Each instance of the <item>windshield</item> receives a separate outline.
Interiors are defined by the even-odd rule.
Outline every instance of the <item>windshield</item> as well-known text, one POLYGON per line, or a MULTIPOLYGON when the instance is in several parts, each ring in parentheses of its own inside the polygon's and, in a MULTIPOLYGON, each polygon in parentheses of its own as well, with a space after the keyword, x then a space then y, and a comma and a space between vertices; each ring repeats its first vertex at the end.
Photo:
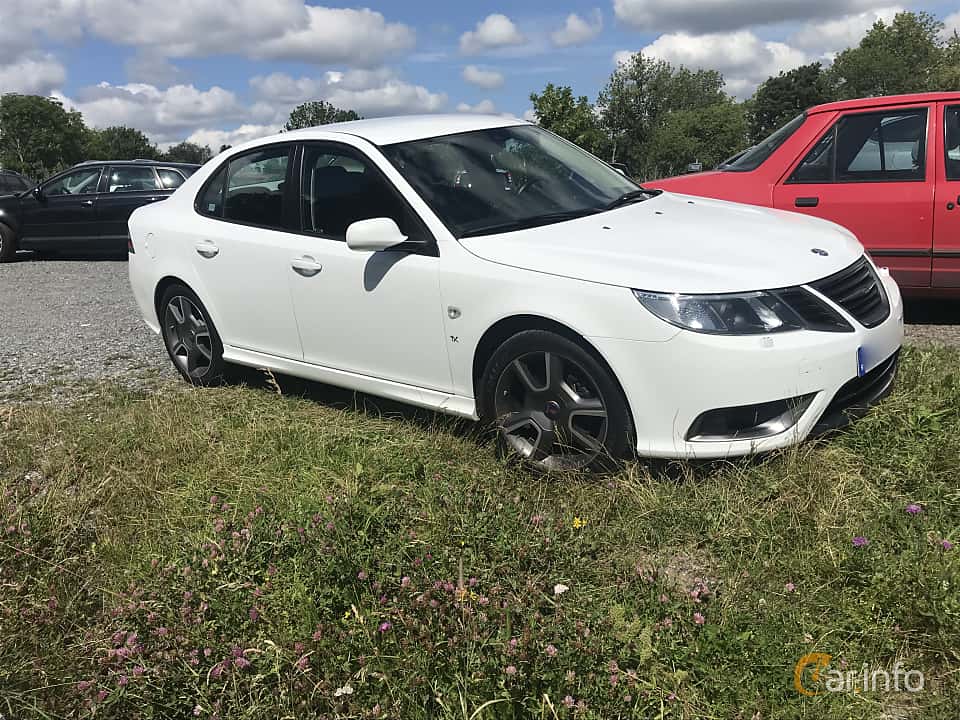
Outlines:
POLYGON ((721 164, 717 169, 724 171, 746 172, 756 169, 799 129, 806 119, 805 113, 798 116, 777 130, 760 143, 745 150, 721 164))
POLYGON ((599 212, 613 205, 626 194, 641 188, 619 172, 575 146, 536 126, 514 126, 463 133, 384 146, 383 152, 456 237, 476 236, 543 225, 599 212))

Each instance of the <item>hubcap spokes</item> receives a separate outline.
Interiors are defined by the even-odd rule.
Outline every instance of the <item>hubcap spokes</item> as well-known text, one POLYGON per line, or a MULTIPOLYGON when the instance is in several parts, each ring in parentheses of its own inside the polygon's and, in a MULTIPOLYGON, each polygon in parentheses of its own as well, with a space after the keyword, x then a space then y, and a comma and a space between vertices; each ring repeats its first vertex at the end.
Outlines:
POLYGON ((548 469, 578 469, 590 464, 603 450, 607 432, 607 411, 595 381, 576 363, 555 353, 540 352, 527 354, 513 361, 502 373, 496 389, 495 411, 506 446, 522 458, 536 462, 548 469))
POLYGON ((185 374, 195 378, 202 378, 209 370, 212 362, 213 352, 212 340, 209 329, 201 311, 190 299, 182 296, 175 296, 167 305, 164 325, 166 340, 174 361, 185 374))

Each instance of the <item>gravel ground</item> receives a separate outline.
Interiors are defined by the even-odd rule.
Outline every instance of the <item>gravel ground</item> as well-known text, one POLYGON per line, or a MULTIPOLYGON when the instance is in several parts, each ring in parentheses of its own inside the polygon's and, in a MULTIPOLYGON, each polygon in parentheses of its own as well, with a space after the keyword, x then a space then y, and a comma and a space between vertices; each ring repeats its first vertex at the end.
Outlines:
MULTIPOLYGON (((32 261, 27 255, 21 262, 0 265, 0 400, 29 400, 37 394, 37 386, 44 386, 41 396, 69 397, 76 383, 94 380, 120 381, 131 387, 148 387, 177 377, 160 341, 143 323, 128 286, 126 261, 59 260, 32 261)), ((960 347, 960 302, 920 301, 907 304, 908 342, 920 345, 945 344, 960 347)))
POLYGON ((79 260, 35 261, 27 260, 0 265, 0 401, 33 399, 37 386, 44 386, 42 397, 69 395, 77 381, 102 380, 120 381, 131 387, 142 387, 176 375, 160 340, 144 324, 129 287, 126 262, 79 260))

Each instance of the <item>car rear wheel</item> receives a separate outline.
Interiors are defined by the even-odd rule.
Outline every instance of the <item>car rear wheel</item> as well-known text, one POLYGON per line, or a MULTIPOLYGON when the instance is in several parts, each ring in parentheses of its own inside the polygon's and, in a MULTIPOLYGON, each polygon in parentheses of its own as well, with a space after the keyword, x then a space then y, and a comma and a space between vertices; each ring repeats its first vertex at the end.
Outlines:
POLYGON ((499 452, 547 472, 571 470, 613 470, 632 450, 633 427, 626 401, 618 384, 604 364, 590 352, 574 341, 550 331, 532 330, 519 333, 506 341, 494 352, 483 374, 482 414, 497 427, 499 452))
POLYGON ((183 378, 193 385, 206 386, 221 384, 224 379, 223 347, 218 334, 204 306, 193 291, 182 285, 173 285, 166 290, 158 307, 158 311, 163 339, 169 355, 174 365, 183 378))
POLYGON ((17 239, 13 230, 6 225, 0 224, 0 262, 8 262, 14 260, 17 250, 17 239))

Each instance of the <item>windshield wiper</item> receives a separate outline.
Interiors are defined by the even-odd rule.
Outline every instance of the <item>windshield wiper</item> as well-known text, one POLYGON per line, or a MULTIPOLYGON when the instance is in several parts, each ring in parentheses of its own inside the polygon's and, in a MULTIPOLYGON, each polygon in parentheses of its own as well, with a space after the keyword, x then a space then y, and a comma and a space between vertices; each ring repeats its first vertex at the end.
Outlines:
POLYGON ((489 225, 469 230, 461 234, 460 238, 465 238, 497 233, 515 231, 537 227, 557 222, 571 220, 594 214, 599 211, 592 208, 570 211, 563 211, 545 214, 519 220, 489 225))
POLYGON ((629 191, 623 194, 615 200, 605 206, 604 210, 608 211, 622 206, 645 200, 651 197, 655 197, 663 192, 660 190, 640 188, 640 189, 629 191))

